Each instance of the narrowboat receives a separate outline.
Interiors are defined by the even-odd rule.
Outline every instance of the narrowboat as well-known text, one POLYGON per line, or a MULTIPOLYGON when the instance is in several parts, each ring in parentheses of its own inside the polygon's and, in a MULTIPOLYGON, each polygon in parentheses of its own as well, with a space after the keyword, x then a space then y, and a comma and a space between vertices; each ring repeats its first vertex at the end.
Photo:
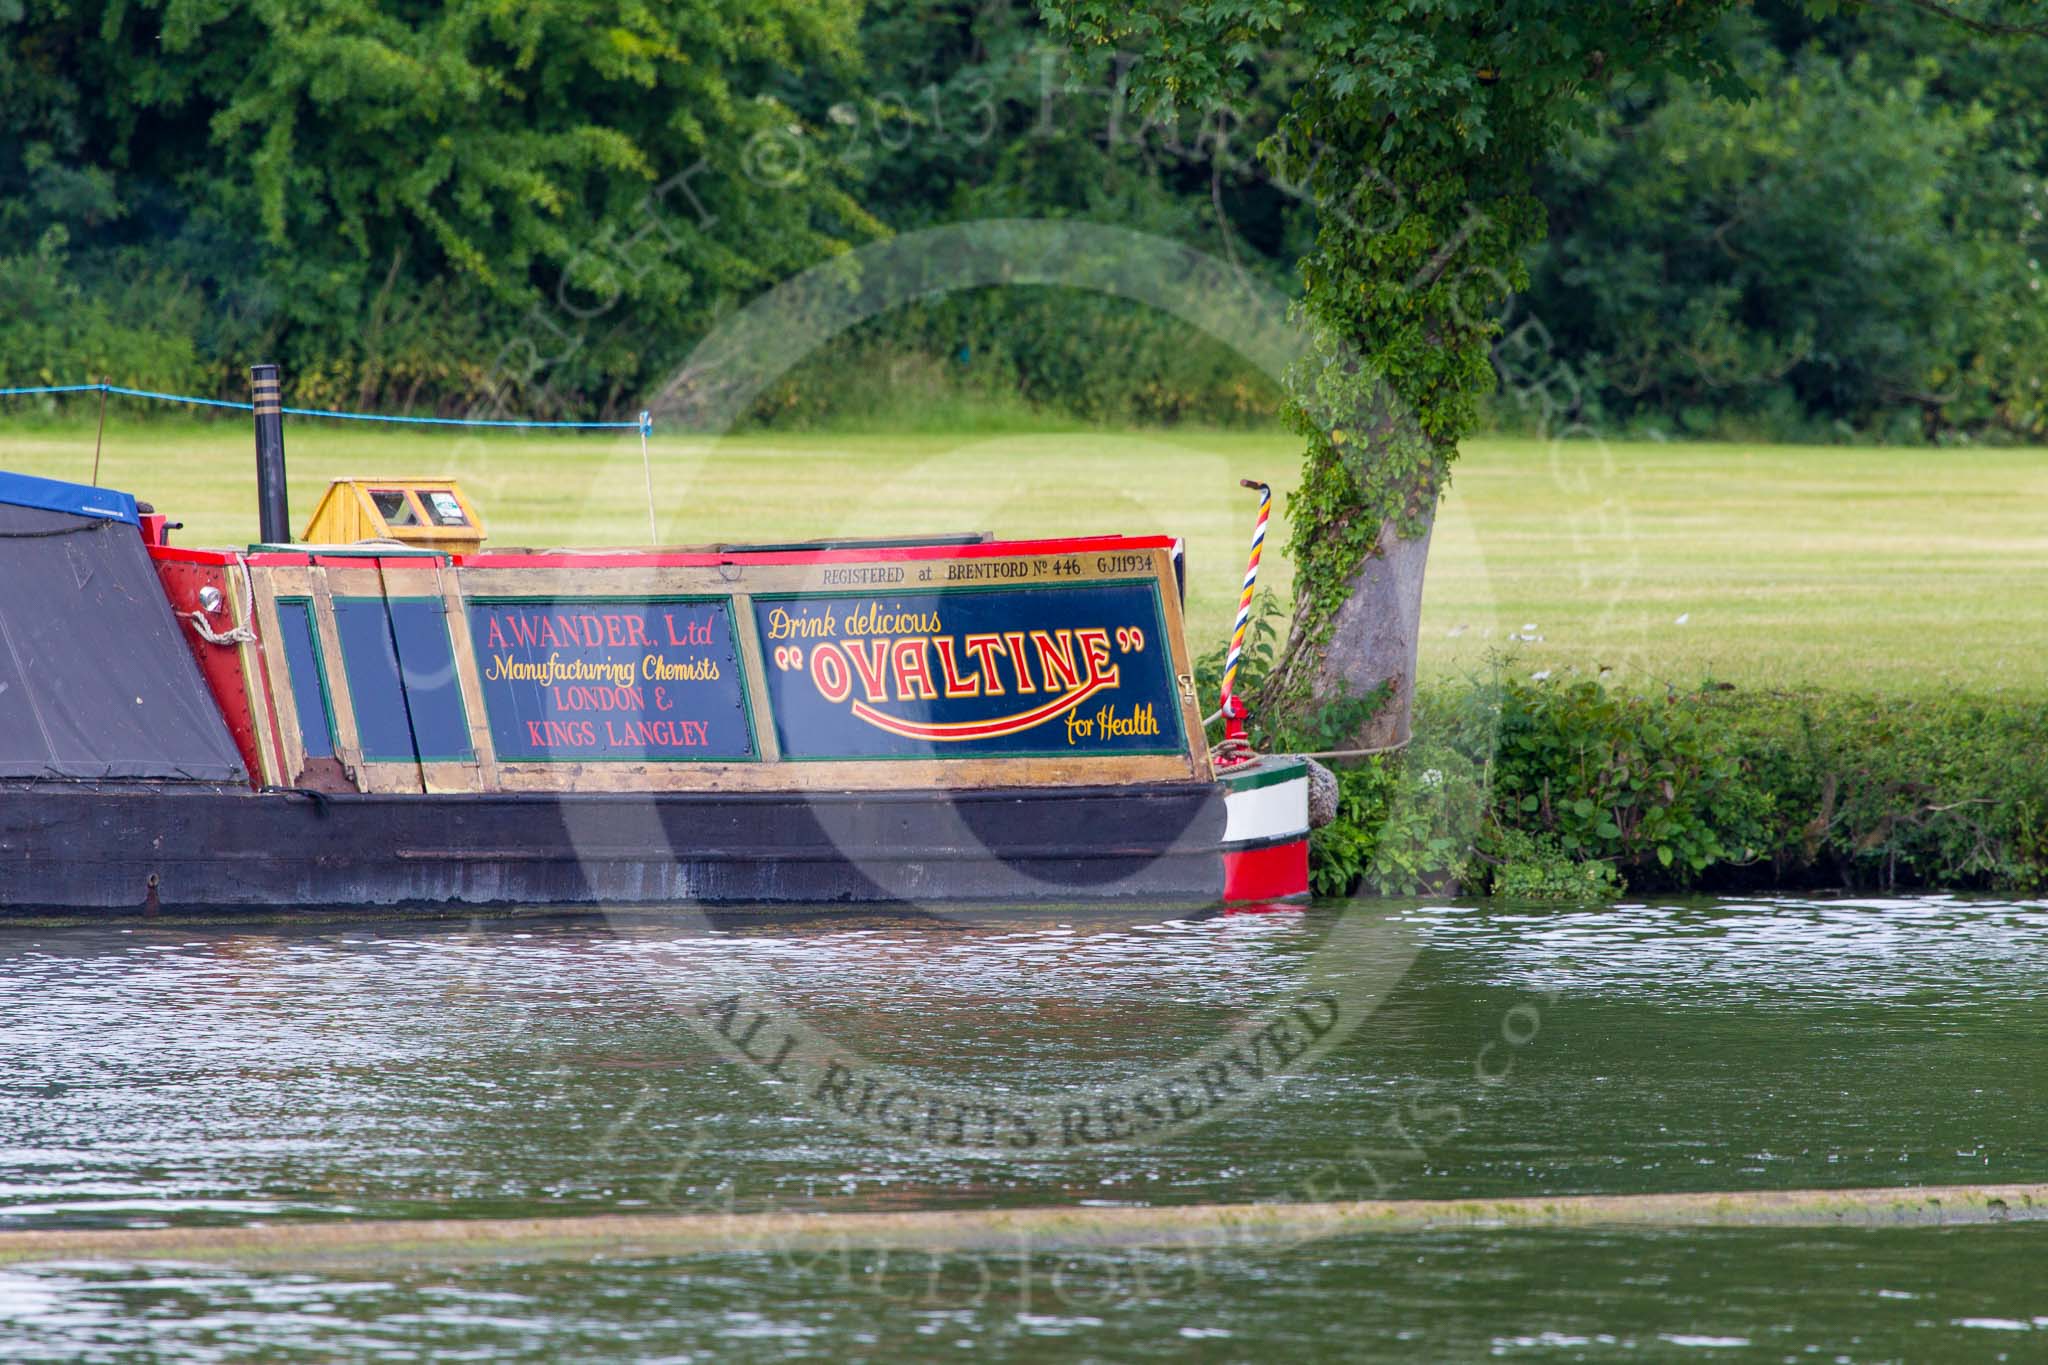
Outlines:
POLYGON ((1292 758, 1219 765, 1207 744, 1182 617, 1183 554, 1172 537, 1144 535, 1001 541, 986 536, 697 548, 517 549, 489 544, 483 515, 454 478, 336 479, 298 539, 289 529, 277 387, 259 372, 255 399, 260 540, 236 549, 171 544, 173 508, 119 491, 0 473, 0 915, 73 916, 662 905, 1095 904, 1209 905, 1282 900, 1307 893, 1307 766, 1292 758))

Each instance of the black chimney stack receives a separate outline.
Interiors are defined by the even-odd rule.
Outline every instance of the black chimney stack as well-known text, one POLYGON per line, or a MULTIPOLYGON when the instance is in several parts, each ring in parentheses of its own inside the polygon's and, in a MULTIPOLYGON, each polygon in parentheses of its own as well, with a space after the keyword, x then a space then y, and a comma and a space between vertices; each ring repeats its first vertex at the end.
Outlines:
POLYGON ((282 544, 291 542, 282 424, 281 395, 279 367, 274 364, 259 364, 251 368, 259 499, 260 541, 269 544, 282 544))

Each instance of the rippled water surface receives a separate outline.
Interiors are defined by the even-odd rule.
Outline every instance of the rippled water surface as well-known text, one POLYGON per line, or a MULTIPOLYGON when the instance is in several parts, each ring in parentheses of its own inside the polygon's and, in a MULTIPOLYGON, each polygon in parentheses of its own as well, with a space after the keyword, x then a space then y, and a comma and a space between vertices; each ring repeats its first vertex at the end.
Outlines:
MULTIPOLYGON (((873 1210, 2048 1181, 2048 906, 1941 900, 1704 902, 1572 910, 1420 903, 1176 921, 955 917, 780 922, 676 915, 270 928, 7 929, 0 950, 0 1227, 33 1228, 741 1209, 873 1210)), ((1377 1235, 1232 1251, 693 1257, 562 1261, 520 1255, 461 1265, 395 1259, 278 1270, 79 1264, 0 1268, 0 1358, 587 1356, 674 1357, 1321 1355, 1825 1359, 2048 1358, 2048 1228, 2019 1224, 1942 1230, 1512 1231, 1377 1235)))

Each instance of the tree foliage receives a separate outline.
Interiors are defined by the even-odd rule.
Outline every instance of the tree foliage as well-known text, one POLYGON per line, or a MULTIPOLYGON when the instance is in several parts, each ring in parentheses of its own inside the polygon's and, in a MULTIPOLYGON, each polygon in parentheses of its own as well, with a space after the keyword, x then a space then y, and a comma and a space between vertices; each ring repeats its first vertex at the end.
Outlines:
MULTIPOLYGON (((449 409, 478 402, 583 416, 630 408, 734 301, 873 233, 986 217, 1079 217, 1155 233, 1231 260, 1253 278, 1299 293, 1304 258, 1332 287, 1309 302, 1333 318, 1325 364, 1302 377, 1331 480, 1376 417, 1410 420, 1410 455, 1384 465, 1420 478, 1439 464, 1417 414, 1433 412, 1437 433, 1472 422, 1491 301, 1529 269, 1510 324, 1577 377, 1572 418, 1683 433, 2005 440, 2042 434, 2042 213, 2048 202, 2048 72, 2039 43, 2003 41, 1920 7, 1760 0, 1702 29, 1702 48, 1676 76, 1616 78, 1625 48, 1570 67, 1571 6, 1502 11, 1523 25, 1505 38, 1466 23, 1495 6, 1175 7, 1175 62, 1149 57, 1140 41, 1168 12, 1105 6, 1092 20, 1117 47, 1076 72, 1031 3, 818 0, 431 6, 348 0, 293 6, 184 0, 0 0, 0 383, 106 375, 155 386, 235 394, 252 357, 283 359, 295 394, 332 402, 449 409), (1514 78, 1555 55, 1558 109, 1568 124, 1521 201, 1492 192, 1514 168, 1518 101, 1548 87, 1514 78), (1366 322, 1389 326, 1388 374, 1346 372, 1366 322), (1395 172, 1470 142, 1465 178, 1395 172), (1377 102, 1402 114, 1380 133, 1337 116, 1377 102), (1449 243, 1433 292, 1405 286, 1434 267, 1435 240, 1449 243), (1744 82, 1746 98, 1719 98, 1697 72, 1744 82), (1452 319, 1450 351, 1432 344, 1424 316, 1452 319), (1369 259, 1356 242, 1400 221, 1369 259)), ((867 325, 771 390, 761 415, 775 420, 900 419, 865 377, 881 366, 936 410, 1031 405, 1107 422, 1264 420, 1278 405, 1263 377, 1165 317, 1079 293, 997 290, 916 304, 867 325)), ((2021 0, 1958 0, 1935 7, 1994 29, 2025 24, 2021 0)), ((1336 567, 1357 549, 1339 536, 1317 542, 1336 567)), ((1514 387, 1491 411, 1515 421, 1514 387)))
MULTIPOLYGON (((545 0, 513 6, 478 0, 428 7, 382 0, 0 0, 0 87, 11 137, 0 153, 8 276, 25 280, 90 254, 79 288, 109 294, 160 269, 201 290, 248 346, 292 363, 302 395, 364 398, 432 386, 611 404, 637 392, 658 360, 642 339, 675 343, 720 303, 755 290, 873 228, 873 219, 826 174, 782 173, 806 133, 787 107, 758 93, 775 70, 853 68, 858 8, 847 0, 545 0)), ((120 346, 84 346, 81 360, 117 375, 141 359, 120 346)))
MULTIPOLYGON (((1265 176, 1254 157, 1255 127, 1269 127, 1299 74, 1277 64, 1261 74, 1242 108, 1212 126, 1173 126, 1138 115, 1111 75, 1088 78, 1072 70, 1028 3, 936 5, 920 0, 871 0, 862 28, 866 70, 850 87, 794 82, 781 96, 825 133, 817 150, 857 177, 861 199, 896 232, 982 219, 1079 219, 1159 236, 1232 261, 1263 286, 1290 289, 1292 261, 1311 239, 1313 210, 1265 176)), ((864 325, 776 384, 761 415, 774 421, 856 420, 917 421, 929 407, 958 412, 960 396, 994 411, 1035 408, 1105 423, 1272 421, 1279 408, 1278 386, 1229 349, 1166 315, 1080 291, 1004 288, 920 300, 864 325), (890 392, 879 392, 868 378, 879 369, 891 374, 890 392)))
POLYGON ((1949 65, 1933 54, 1893 66, 1865 47, 1844 58, 1804 43, 1790 56, 1762 43, 1743 66, 1756 94, 1729 101, 1676 81, 1644 100, 1615 102, 1553 158, 1546 187, 1554 240, 1536 256, 1533 286, 1516 311, 1539 320, 1550 344, 1578 361, 1590 404, 1604 417, 1709 435, 1734 422, 1788 436, 1878 431, 1915 439, 1975 432, 2041 433, 2044 415, 2039 375, 2048 364, 2048 304, 2038 282, 2040 188, 2024 157, 2039 151, 2006 142, 2000 112, 1982 101, 1937 98, 1932 89, 1949 65))

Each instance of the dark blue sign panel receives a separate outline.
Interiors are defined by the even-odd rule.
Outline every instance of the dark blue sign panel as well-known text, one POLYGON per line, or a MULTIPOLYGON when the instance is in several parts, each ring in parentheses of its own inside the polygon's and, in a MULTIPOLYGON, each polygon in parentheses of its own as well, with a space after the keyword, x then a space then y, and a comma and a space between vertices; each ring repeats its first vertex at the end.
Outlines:
POLYGON ((792 759, 1135 755, 1184 751, 1171 653, 1152 581, 1055 587, 754 598, 755 623, 767 662, 768 689, 782 755, 792 759))
POLYGON ((469 602, 469 624, 493 743, 499 761, 657 761, 752 760, 757 753, 728 601, 572 598, 571 599, 469 602))

